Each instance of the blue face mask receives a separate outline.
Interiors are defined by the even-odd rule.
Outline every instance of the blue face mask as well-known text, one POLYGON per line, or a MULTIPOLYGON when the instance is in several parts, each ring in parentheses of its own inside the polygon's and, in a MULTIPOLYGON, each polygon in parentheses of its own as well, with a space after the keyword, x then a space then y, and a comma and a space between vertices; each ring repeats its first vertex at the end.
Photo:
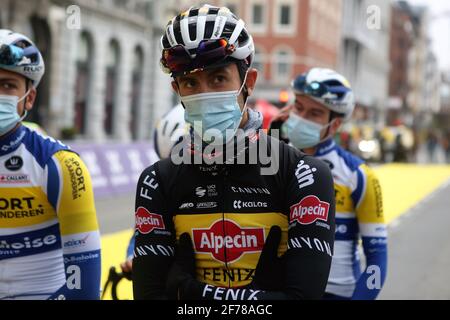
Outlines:
POLYGON ((305 119, 293 113, 291 113, 288 120, 284 123, 284 128, 287 132, 288 137, 293 146, 299 149, 302 149, 317 146, 321 141, 321 131, 326 128, 330 126, 332 122, 327 125, 323 126, 313 122, 305 119))
POLYGON ((185 107, 185 121, 192 125, 196 134, 200 136, 204 142, 215 144, 222 144, 226 143, 234 137, 241 121, 243 115, 246 109, 246 104, 241 112, 238 98, 245 83, 245 79, 242 86, 239 90, 233 91, 205 93, 181 97, 182 102, 185 107))
POLYGON ((21 118, 17 112, 17 107, 19 102, 23 100, 28 94, 27 92, 20 100, 17 96, 9 95, 0 95, 0 136, 4 135, 14 128, 17 124, 25 118, 27 114, 26 109, 23 116, 21 118))

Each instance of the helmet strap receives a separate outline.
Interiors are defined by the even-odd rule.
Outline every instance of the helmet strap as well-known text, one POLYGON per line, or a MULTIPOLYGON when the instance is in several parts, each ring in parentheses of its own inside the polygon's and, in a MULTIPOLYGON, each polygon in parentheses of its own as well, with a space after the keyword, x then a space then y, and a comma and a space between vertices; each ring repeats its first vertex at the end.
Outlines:
MULTIPOLYGON (((326 132, 323 139, 321 139, 320 143, 321 143, 329 138, 330 130, 331 126, 333 123, 333 122, 339 117, 335 116, 332 117, 330 113, 330 121, 328 123, 326 132)), ((331 112, 335 114, 337 113, 331 112)))
POLYGON ((29 86, 29 81, 27 78, 26 83, 26 91, 25 95, 20 98, 18 102, 22 102, 23 99, 24 106, 23 111, 24 109, 21 119, 22 121, 25 118, 28 112, 28 110, 26 110, 26 105, 27 97, 30 93, 31 92, 31 88, 29 86))
POLYGON ((243 60, 238 60, 236 63, 241 81, 244 85, 243 88, 244 102, 245 104, 249 96, 248 91, 248 89, 245 83, 244 83, 246 80, 249 67, 248 67, 247 63, 243 60))

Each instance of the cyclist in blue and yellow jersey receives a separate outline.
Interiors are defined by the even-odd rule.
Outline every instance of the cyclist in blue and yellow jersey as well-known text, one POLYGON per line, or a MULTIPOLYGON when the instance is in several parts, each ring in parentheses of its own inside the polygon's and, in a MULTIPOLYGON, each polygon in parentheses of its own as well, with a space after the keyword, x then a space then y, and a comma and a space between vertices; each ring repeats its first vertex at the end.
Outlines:
POLYGON ((292 145, 308 154, 312 155, 328 164, 333 174, 336 202, 336 230, 335 247, 331 270, 326 290, 325 299, 375 299, 380 291, 387 273, 387 233, 383 215, 381 188, 375 174, 362 160, 338 146, 332 138, 342 123, 350 118, 354 109, 354 96, 349 83, 343 76, 330 69, 313 68, 308 72, 297 77, 292 83, 292 88, 295 94, 295 103, 283 109, 273 122, 270 130, 281 129, 282 137, 292 145), (365 270, 361 272, 359 247, 361 239, 366 262, 365 270))
POLYGON ((32 108, 37 94, 36 89, 44 73, 44 62, 41 54, 32 41, 25 36, 2 28, 0 32, 0 299, 98 299, 100 292, 100 240, 90 176, 85 165, 78 155, 60 142, 28 128, 21 123, 28 111, 32 108))

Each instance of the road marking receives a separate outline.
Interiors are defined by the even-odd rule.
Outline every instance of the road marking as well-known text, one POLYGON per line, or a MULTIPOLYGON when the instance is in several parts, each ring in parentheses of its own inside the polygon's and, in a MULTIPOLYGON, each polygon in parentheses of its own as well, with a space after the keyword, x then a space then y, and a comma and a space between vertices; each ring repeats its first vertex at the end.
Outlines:
POLYGON ((449 179, 434 190, 433 189, 432 193, 427 195, 423 198, 417 203, 413 205, 413 207, 399 216, 393 219, 389 224, 389 228, 392 229, 396 229, 404 220, 409 219, 413 217, 424 208, 427 204, 428 203, 434 199, 439 193, 450 185, 450 179, 449 179))
POLYGON ((383 196, 383 205, 386 222, 389 223, 401 215, 409 211, 423 199, 433 194, 442 184, 447 183, 450 176, 450 166, 436 165, 419 165, 397 164, 390 164, 388 165, 380 166, 374 169, 381 185, 383 196))

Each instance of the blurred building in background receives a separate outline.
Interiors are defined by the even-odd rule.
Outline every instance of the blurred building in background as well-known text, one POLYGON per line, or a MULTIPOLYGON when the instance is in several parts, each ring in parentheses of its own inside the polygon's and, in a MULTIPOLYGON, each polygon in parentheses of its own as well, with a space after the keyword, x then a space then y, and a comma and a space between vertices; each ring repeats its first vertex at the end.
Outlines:
POLYGON ((408 82, 409 68, 409 53, 414 44, 415 36, 413 28, 413 20, 409 9, 409 5, 405 2, 396 2, 392 4, 391 32, 390 43, 390 59, 391 67, 389 77, 389 97, 387 117, 387 124, 393 124, 400 116, 408 111, 408 96, 411 89, 408 82))
POLYGON ((432 44, 428 33, 430 20, 430 16, 426 6, 412 6, 406 1, 393 2, 393 14, 391 22, 392 29, 390 45, 391 65, 389 92, 390 96, 389 111, 387 119, 389 123, 400 121, 418 130, 430 126, 434 114, 440 111, 440 73, 436 57, 432 51, 432 44))
POLYGON ((359 122, 382 125, 384 121, 388 99, 389 73, 390 66, 389 59, 389 48, 391 7, 388 1, 380 0, 371 1, 365 0, 343 0, 342 35, 338 70, 348 78, 355 92, 357 106, 355 110, 354 118, 359 122))
POLYGON ((159 69, 160 38, 169 19, 191 6, 206 3, 229 8, 245 21, 254 38, 256 51, 254 65, 259 71, 258 83, 254 95, 256 99, 281 106, 289 100, 288 87, 294 77, 312 67, 330 67, 338 70, 350 80, 355 92, 357 103, 353 123, 379 129, 384 126, 403 124, 416 129, 427 127, 448 109, 445 87, 448 83, 448 74, 441 77, 428 33, 431 17, 425 7, 409 5, 407 1, 363 0, 148 0, 1 0, 0 5, 0 27, 12 29, 29 35, 41 49, 46 62, 47 72, 40 86, 36 106, 28 119, 40 123, 52 136, 93 141, 125 141, 149 139, 155 122, 177 102, 170 85, 171 79, 159 69), (73 23, 78 13, 80 22, 73 23), (441 80, 444 88, 440 90, 441 80))
POLYGON ((258 97, 279 105, 287 102, 283 98, 283 93, 289 86, 293 78, 313 67, 321 67, 336 68, 338 60, 339 44, 341 33, 342 0, 306 0, 302 1, 288 0, 272 0, 266 1, 256 0, 240 1, 242 17, 248 23, 249 29, 254 38, 256 50, 254 67, 259 70, 258 85, 254 93, 258 97))
POLYGON ((441 127, 446 129, 446 130, 450 135, 450 69, 449 71, 442 73, 440 93, 441 101, 439 118, 438 116, 437 120, 441 127))
POLYGON ((440 107, 440 92, 439 88, 440 78, 440 74, 436 58, 432 50, 432 46, 430 38, 428 34, 430 18, 427 7, 421 6, 410 6, 413 24, 414 38, 413 46, 410 51, 409 60, 409 70, 408 81, 411 89, 408 98, 408 106, 412 115, 407 123, 418 129, 428 127, 431 123, 434 113, 438 112, 440 107))
POLYGON ((6 1, 2 0, 0 4, 1 26, 30 36, 42 51, 46 64, 46 75, 39 88, 38 100, 29 119, 43 125, 51 135, 69 138, 74 135, 82 139, 98 141, 111 140, 128 141, 132 139, 142 139, 150 136, 153 119, 157 119, 163 112, 171 107, 172 95, 168 79, 158 68, 159 40, 167 13, 163 1, 141 0, 118 1, 114 0, 42 0, 38 1, 12 0, 6 1))
POLYGON ((204 3, 220 6, 226 6, 246 22, 246 26, 254 38, 255 46, 255 54, 254 67, 259 70, 258 81, 254 95, 259 98, 279 105, 285 102, 285 93, 294 77, 312 67, 325 67, 336 68, 340 41, 342 10, 342 0, 336 0, 243 0, 214 0, 206 1, 182 0, 173 2, 178 9, 186 9, 193 5, 198 5, 204 3))

